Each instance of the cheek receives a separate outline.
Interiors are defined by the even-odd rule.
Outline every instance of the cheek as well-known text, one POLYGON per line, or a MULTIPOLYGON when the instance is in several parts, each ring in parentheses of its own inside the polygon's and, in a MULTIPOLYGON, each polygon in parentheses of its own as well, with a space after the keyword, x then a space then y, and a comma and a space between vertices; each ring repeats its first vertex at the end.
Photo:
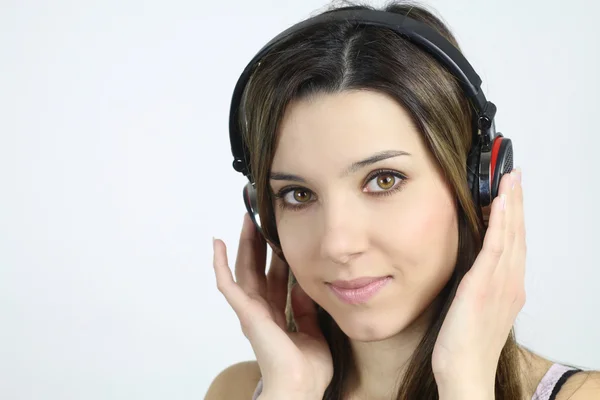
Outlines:
POLYGON ((320 305, 327 304, 328 299, 323 281, 323 274, 319 269, 322 264, 319 259, 319 248, 320 244, 318 236, 314 234, 314 225, 317 222, 311 221, 306 217, 299 221, 294 218, 278 220, 278 232, 282 249, 285 255, 286 260, 296 280, 302 287, 311 299, 320 305), (306 228, 313 228, 312 230, 306 228))
POLYGON ((277 226, 281 247, 287 261, 294 275, 300 283, 304 283, 304 278, 313 274, 311 266, 316 264, 314 259, 315 250, 314 235, 310 235, 306 228, 307 223, 299 224, 292 219, 288 220, 284 218, 277 221, 277 226))
POLYGON ((432 253, 436 253, 441 248, 445 248, 451 243, 456 242, 458 232, 456 212, 452 203, 448 201, 442 201, 438 198, 423 202, 418 206, 413 209, 413 215, 411 223, 412 231, 417 245, 422 248, 427 247, 432 253))
POLYGON ((403 273, 417 280, 424 280, 442 272, 452 271, 455 263, 458 249, 458 226, 455 205, 446 193, 440 193, 435 195, 415 197, 410 206, 404 205, 403 210, 398 210, 393 214, 399 216, 388 223, 386 237, 393 240, 387 243, 389 247, 394 246, 395 252, 393 258, 398 260, 398 264, 404 269, 403 273))

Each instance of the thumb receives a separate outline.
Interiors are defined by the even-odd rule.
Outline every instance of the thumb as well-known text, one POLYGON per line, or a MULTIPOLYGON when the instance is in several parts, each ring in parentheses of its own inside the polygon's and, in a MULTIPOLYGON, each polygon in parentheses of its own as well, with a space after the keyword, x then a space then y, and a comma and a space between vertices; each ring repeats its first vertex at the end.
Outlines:
POLYGON ((312 337, 319 338, 323 336, 323 335, 318 324, 317 313, 317 308, 314 302, 306 293, 297 282, 292 288, 291 299, 294 318, 297 328, 299 332, 307 334, 312 337))

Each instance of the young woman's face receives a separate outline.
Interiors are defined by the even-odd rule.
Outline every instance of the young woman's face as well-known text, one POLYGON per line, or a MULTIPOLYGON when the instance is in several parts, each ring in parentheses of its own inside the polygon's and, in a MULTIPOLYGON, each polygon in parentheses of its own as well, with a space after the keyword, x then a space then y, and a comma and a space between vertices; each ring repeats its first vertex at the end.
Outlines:
POLYGON ((354 91, 337 94, 326 94, 290 105, 280 128, 279 139, 272 166, 270 185, 276 198, 274 207, 278 232, 283 252, 298 282, 308 295, 331 315, 351 339, 368 341, 385 339, 402 331, 425 311, 450 278, 456 261, 458 245, 458 223, 452 193, 436 163, 404 109, 390 97, 371 91, 354 91), (344 290, 338 282, 366 278, 379 278, 363 289, 344 290))

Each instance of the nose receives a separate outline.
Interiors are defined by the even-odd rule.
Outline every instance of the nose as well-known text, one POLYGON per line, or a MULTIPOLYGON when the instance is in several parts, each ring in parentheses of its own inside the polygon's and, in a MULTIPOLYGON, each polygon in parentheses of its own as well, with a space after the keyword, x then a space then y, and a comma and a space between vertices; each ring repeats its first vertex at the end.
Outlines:
POLYGON ((348 198, 344 201, 337 201, 335 204, 330 202, 328 205, 322 208, 323 234, 321 242, 321 256, 337 264, 346 264, 366 251, 368 243, 368 235, 367 233, 365 219, 358 205, 352 205, 348 198))

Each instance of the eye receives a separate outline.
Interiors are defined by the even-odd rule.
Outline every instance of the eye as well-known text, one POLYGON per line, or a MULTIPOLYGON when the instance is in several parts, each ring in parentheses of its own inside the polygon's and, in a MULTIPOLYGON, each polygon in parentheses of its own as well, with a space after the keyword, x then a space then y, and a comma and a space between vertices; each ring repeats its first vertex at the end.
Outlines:
POLYGON ((297 189, 292 189, 285 193, 283 197, 286 202, 290 204, 296 204, 300 203, 301 204, 306 203, 311 200, 311 194, 308 190, 304 189, 296 188, 297 189))
POLYGON ((314 195, 311 191, 304 188, 298 187, 289 187, 283 189, 277 193, 274 193, 274 196, 278 203, 281 208, 286 209, 298 210, 304 207, 314 199, 314 195))
MULTIPOLYGON (((367 183, 362 191, 372 193, 376 196, 383 196, 390 195, 401 189, 406 181, 406 177, 402 174, 396 171, 388 170, 379 170, 371 172, 366 180, 367 183)), ((315 194, 311 191, 305 188, 299 187, 285 187, 273 195, 279 207, 296 211, 308 206, 315 200, 315 194)))
POLYGON ((400 173, 392 171, 376 171, 370 175, 370 176, 364 191, 369 192, 388 192, 393 191, 401 185, 405 178, 400 173))

